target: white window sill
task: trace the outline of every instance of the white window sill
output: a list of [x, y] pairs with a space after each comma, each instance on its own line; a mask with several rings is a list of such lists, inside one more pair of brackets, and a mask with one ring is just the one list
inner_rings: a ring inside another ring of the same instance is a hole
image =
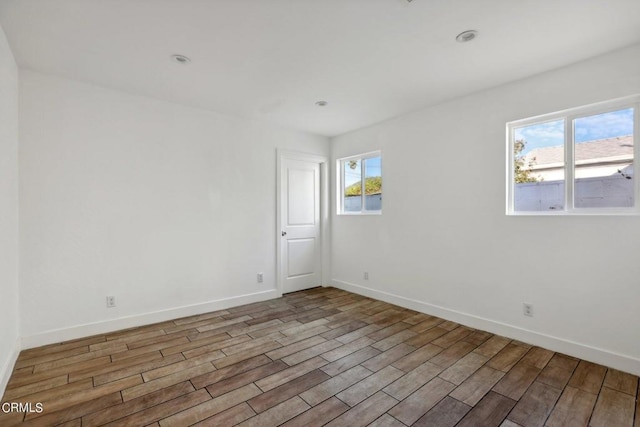
[[340, 216], [369, 216], [382, 215], [382, 211], [364, 211], [362, 212], [338, 212], [337, 215]]
[[507, 216], [639, 216], [640, 212], [637, 210], [603, 210], [599, 211], [595, 210], [583, 210], [578, 211], [529, 211], [507, 212]]

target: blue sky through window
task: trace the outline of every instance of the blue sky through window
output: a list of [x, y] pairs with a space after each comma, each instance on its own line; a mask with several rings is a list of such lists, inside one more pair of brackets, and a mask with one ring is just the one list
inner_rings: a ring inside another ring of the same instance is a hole
[[[633, 134], [633, 125], [634, 113], [633, 108], [629, 108], [621, 110], [583, 117], [575, 120], [575, 129], [574, 131], [576, 143], [627, 135]], [[527, 143], [525, 148], [522, 154], [526, 154], [533, 149], [537, 148], [563, 145], [564, 141], [564, 122], [562, 119], [554, 121], [532, 125], [515, 129], [515, 140], [524, 139]]]
[[344, 178], [344, 184], [345, 188], [361, 180], [361, 160], [354, 161], [355, 167], [351, 168], [350, 161], [344, 161], [344, 171], [345, 169]]
[[[351, 169], [349, 161], [344, 161], [345, 177], [345, 188], [361, 180], [361, 160], [357, 160], [356, 163], [355, 168]], [[365, 159], [366, 165], [366, 176], [369, 177], [381, 176], [381, 157], [371, 158]]]
[[367, 177], [374, 177], [381, 176], [381, 157], [377, 157], [373, 158], [370, 158], [365, 160], [366, 164], [366, 168], [365, 172]]

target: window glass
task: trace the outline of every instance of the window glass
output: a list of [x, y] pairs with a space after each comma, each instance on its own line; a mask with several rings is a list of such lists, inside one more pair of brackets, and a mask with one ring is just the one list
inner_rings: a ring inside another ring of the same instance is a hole
[[514, 156], [514, 211], [541, 211], [564, 210], [565, 152], [565, 138], [564, 131], [565, 123], [562, 119], [548, 122], [532, 124], [514, 129], [514, 140], [513, 144]]
[[338, 214], [363, 213], [380, 213], [382, 204], [382, 160], [379, 152], [375, 152], [337, 160], [339, 173], [340, 187]]
[[640, 96], [636, 95], [629, 97], [508, 123], [510, 169], [509, 174], [507, 208], [507, 214], [524, 213], [621, 214], [640, 213], [636, 202], [640, 188], [635, 182], [635, 173], [638, 166], [635, 162], [635, 144]]
[[343, 199], [343, 208], [345, 212], [360, 212], [362, 209], [362, 185], [361, 180], [362, 176], [361, 159], [353, 159], [342, 162], [344, 166]]
[[574, 183], [575, 193], [574, 197], [575, 208], [629, 207], [634, 206], [634, 185], [633, 180], [634, 158], [633, 124], [634, 118], [634, 108], [625, 109], [577, 118], [573, 120], [575, 147]]
[[377, 157], [369, 158], [364, 161], [365, 167], [365, 210], [372, 211], [377, 211], [381, 210], [382, 200], [382, 187], [381, 164], [381, 157]]

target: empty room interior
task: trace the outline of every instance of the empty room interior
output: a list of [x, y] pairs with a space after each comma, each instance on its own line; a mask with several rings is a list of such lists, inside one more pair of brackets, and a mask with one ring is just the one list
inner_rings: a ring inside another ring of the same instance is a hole
[[321, 426], [640, 426], [640, 194], [635, 157], [640, 121], [640, 3], [636, 0], [116, 0], [0, 0], [0, 425], [69, 426]]

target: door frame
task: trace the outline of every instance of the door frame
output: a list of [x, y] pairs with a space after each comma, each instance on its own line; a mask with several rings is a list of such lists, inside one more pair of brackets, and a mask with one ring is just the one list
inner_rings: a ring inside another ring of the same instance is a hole
[[283, 260], [281, 259], [282, 241], [281, 231], [283, 226], [282, 221], [281, 203], [282, 181], [282, 170], [283, 159], [305, 161], [319, 164], [320, 170], [320, 258], [320, 282], [324, 285], [325, 281], [330, 277], [329, 230], [329, 220], [330, 216], [329, 201], [329, 175], [330, 171], [329, 162], [329, 158], [325, 156], [294, 151], [281, 149], [277, 149], [276, 208], [276, 289], [278, 296], [282, 296], [284, 287], [283, 280], [285, 276], [283, 270]]

